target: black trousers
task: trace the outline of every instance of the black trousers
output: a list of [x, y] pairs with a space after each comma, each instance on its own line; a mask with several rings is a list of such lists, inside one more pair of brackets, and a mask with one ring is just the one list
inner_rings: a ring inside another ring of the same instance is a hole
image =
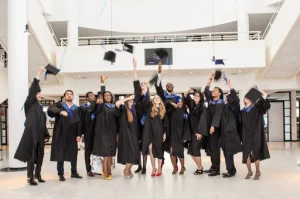
[[[39, 153], [38, 148], [38, 146], [36, 150], [33, 150], [32, 155], [28, 160], [27, 163], [27, 176], [28, 178], [41, 177], [41, 169], [43, 161], [43, 158], [44, 154]], [[35, 169], [35, 174], [33, 173], [34, 171]], [[36, 163], [36, 167], [35, 165]]]
[[[58, 175], [64, 175], [64, 161], [61, 161], [57, 162], [57, 167]], [[77, 157], [76, 160], [72, 161], [71, 162], [71, 170], [72, 174], [76, 174], [77, 172]]]
[[227, 155], [224, 151], [224, 155], [226, 164], [226, 168], [228, 172], [228, 173], [235, 174], [236, 174], [236, 169], [234, 165], [234, 155]]
[[220, 157], [221, 153], [220, 142], [220, 135], [219, 131], [215, 131], [214, 133], [209, 135], [208, 138], [208, 144], [209, 154], [211, 158], [211, 165], [212, 163], [211, 169], [215, 171], [220, 171]]
[[92, 144], [86, 142], [85, 145], [85, 160], [86, 170], [87, 172], [91, 172], [91, 163], [90, 159], [92, 154], [92, 150], [93, 150]]

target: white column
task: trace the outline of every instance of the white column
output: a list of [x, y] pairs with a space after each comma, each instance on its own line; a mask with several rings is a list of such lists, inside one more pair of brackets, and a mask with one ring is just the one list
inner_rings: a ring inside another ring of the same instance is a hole
[[291, 132], [292, 140], [295, 141], [297, 140], [297, 120], [296, 103], [296, 91], [291, 91], [291, 108], [290, 106], [291, 110]]
[[24, 123], [25, 119], [24, 110], [22, 112], [21, 109], [25, 101], [28, 94], [28, 36], [24, 35], [25, 27], [27, 23], [27, 0], [19, 1], [21, 0], [9, 0], [8, 3], [8, 53], [9, 57], [8, 74], [8, 103], [9, 107], [8, 112], [8, 120], [9, 154], [9, 167], [14, 168], [24, 167], [27, 165], [13, 158], [24, 130]]
[[[79, 101], [79, 95], [75, 93], [74, 92], [73, 104], [74, 104], [78, 106], [80, 106]], [[72, 91], [75, 92], [77, 91]]]
[[78, 46], [78, 23], [77, 16], [78, 12], [77, 5], [77, 0], [68, 0], [68, 7], [69, 19], [67, 23], [68, 25], [67, 29], [68, 33], [68, 41], [69, 41], [68, 45], [71, 46]]
[[245, 0], [237, 0], [238, 17], [237, 21], [238, 33], [238, 40], [249, 40], [249, 16], [247, 12]]
[[243, 109], [244, 107], [244, 98], [247, 93], [249, 90], [239, 90], [240, 105], [240, 108]]

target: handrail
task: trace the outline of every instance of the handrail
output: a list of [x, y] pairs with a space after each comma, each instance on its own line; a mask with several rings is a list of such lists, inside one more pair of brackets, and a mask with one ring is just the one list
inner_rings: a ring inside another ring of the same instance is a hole
[[275, 10], [275, 11], [272, 16], [262, 36], [262, 39], [265, 39], [266, 36], [271, 28], [271, 27], [277, 16], [279, 11], [280, 11], [280, 10], [282, 6], [285, 1], [286, 0], [281, 0], [278, 4]]
[[[191, 33], [169, 34], [143, 35], [133, 35], [111, 36], [88, 37], [70, 38], [60, 38], [60, 46], [68, 46], [68, 40], [75, 41], [73, 40], [78, 40], [78, 45], [107, 45], [111, 44], [134, 43], [151, 43], [174, 42], [185, 42], [218, 41], [231, 41], [238, 40], [238, 32], [210, 32], [206, 33]], [[249, 40], [261, 40], [261, 31], [249, 31]]]
[[59, 43], [57, 38], [52, 27], [50, 22], [48, 18], [41, 2], [39, 1], [41, 0], [37, 0], [39, 4], [42, 11], [42, 13], [44, 17], [50, 31], [52, 36], [53, 36], [54, 39], [57, 46], [59, 46]]

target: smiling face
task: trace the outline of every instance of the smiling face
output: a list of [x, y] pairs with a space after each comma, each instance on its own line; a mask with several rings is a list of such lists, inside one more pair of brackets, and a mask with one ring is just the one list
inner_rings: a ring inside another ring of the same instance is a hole
[[200, 101], [200, 97], [201, 99], [200, 94], [199, 92], [195, 92], [194, 97], [194, 99], [193, 99], [197, 105]]
[[94, 93], [89, 93], [87, 97], [87, 101], [90, 102], [95, 100], [95, 96]]
[[166, 88], [167, 91], [169, 92], [173, 92], [174, 88], [173, 84], [171, 83], [167, 83]]
[[36, 97], [38, 101], [41, 101], [42, 97], [41, 98], [41, 93], [39, 92], [37, 92]]
[[112, 96], [110, 92], [105, 92], [104, 95], [104, 102], [107, 103], [112, 103]]
[[246, 106], [248, 106], [252, 104], [251, 100], [249, 100], [249, 99], [245, 97], [244, 100], [245, 107]]
[[221, 94], [222, 94], [219, 88], [215, 87], [212, 92], [212, 97], [216, 97], [220, 98]]
[[161, 98], [157, 95], [156, 95], [153, 97], [153, 101], [155, 105], [159, 105], [161, 102]]
[[144, 82], [143, 81], [140, 85], [141, 89], [141, 93], [144, 94], [146, 93], [148, 88], [146, 83]]

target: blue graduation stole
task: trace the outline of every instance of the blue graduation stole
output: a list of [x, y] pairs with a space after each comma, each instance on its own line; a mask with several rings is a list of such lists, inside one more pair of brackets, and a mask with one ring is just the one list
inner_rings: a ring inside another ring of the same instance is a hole
[[115, 106], [116, 105], [112, 104], [105, 103], [105, 106], [111, 109], [115, 108]]
[[[26, 126], [27, 120], [25, 118], [24, 125], [25, 126]], [[43, 110], [43, 106], [44, 105], [40, 104], [41, 109]]]
[[[143, 115], [140, 122], [142, 126], [143, 125], [145, 124], [146, 117], [146, 114], [143, 114]], [[148, 90], [143, 97], [143, 101], [144, 100], [148, 97]]]
[[188, 114], [184, 114], [184, 119], [188, 120]]
[[173, 94], [168, 94], [166, 90], [164, 90], [164, 95], [166, 99], [171, 99], [175, 98], [176, 103], [178, 103], [181, 97], [177, 95]]
[[210, 99], [209, 104], [215, 105], [216, 104], [223, 104], [224, 103], [222, 99], [221, 98], [216, 101], [212, 101], [214, 100]]
[[250, 106], [249, 106], [245, 108], [242, 109], [243, 112], [250, 112], [253, 107], [252, 105]]
[[[90, 108], [90, 104], [85, 103], [83, 106], [85, 108]], [[91, 120], [94, 120], [95, 116], [95, 114], [93, 112], [90, 117]], [[97, 106], [98, 106], [98, 105], [97, 104]]]
[[61, 104], [65, 109], [67, 111], [69, 116], [70, 116], [71, 120], [75, 119], [74, 118], [73, 113], [73, 111], [77, 109], [78, 107], [74, 104], [69, 108], [67, 104], [65, 103], [67, 102], [61, 102]]

